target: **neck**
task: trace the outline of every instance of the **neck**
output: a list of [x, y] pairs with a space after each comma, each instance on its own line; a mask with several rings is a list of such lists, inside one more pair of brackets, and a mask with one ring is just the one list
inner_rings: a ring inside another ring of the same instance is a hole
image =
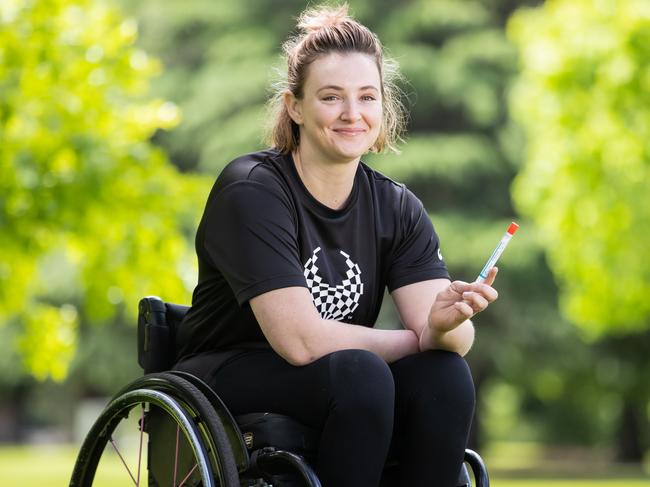
[[311, 156], [305, 148], [299, 147], [292, 154], [297, 171], [303, 183], [311, 195], [323, 205], [336, 210], [343, 207], [351, 194], [358, 165], [359, 158], [346, 163], [328, 164], [319, 162], [317, 158]]

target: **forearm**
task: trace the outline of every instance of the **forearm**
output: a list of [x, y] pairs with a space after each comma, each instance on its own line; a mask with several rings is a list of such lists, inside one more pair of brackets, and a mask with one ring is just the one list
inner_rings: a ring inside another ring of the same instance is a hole
[[316, 335], [309, 343], [309, 348], [314, 359], [332, 352], [344, 349], [361, 349], [370, 351], [380, 356], [389, 363], [393, 362], [408, 355], [419, 352], [418, 336], [411, 330], [386, 330], [328, 320], [323, 320]]
[[433, 326], [424, 326], [419, 336], [419, 347], [420, 351], [436, 349], [456, 352], [462, 356], [466, 355], [470, 350], [474, 340], [474, 328], [471, 320], [467, 320], [454, 329], [447, 332], [439, 331]]
[[347, 349], [361, 349], [375, 353], [388, 362], [392, 362], [411, 354], [417, 353], [419, 349], [417, 334], [410, 330], [384, 330], [330, 320], [323, 320], [314, 306], [308, 289], [300, 287], [291, 287], [270, 291], [251, 299], [251, 307], [263, 333], [274, 350], [292, 365], [306, 365], [330, 353]]
[[330, 320], [322, 320], [303, 328], [298, 338], [299, 342], [292, 347], [295, 354], [291, 361], [298, 365], [304, 365], [332, 352], [347, 349], [361, 349], [373, 352], [389, 363], [419, 351], [418, 337], [415, 332], [408, 330], [384, 330]]

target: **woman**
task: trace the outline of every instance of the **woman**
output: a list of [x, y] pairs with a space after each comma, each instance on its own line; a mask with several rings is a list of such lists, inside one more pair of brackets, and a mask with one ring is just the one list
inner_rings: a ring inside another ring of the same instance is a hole
[[[288, 86], [276, 96], [277, 113], [272, 133], [272, 149], [239, 157], [224, 169], [212, 189], [195, 239], [200, 273], [191, 308], [180, 330], [177, 368], [195, 373], [209, 383], [235, 415], [263, 411], [285, 414], [322, 431], [316, 468], [324, 487], [378, 486], [391, 441], [399, 457], [399, 485], [452, 485], [457, 480], [473, 412], [475, 390], [463, 356], [470, 349], [474, 335], [470, 317], [486, 308], [498, 295], [491, 286], [497, 271], [493, 268], [486, 283], [451, 282], [441, 255], [437, 235], [420, 201], [404, 187], [377, 173], [359, 160], [364, 153], [395, 147], [402, 119], [380, 43], [369, 30], [349, 17], [345, 7], [308, 9], [299, 20], [300, 35], [284, 44], [288, 67]], [[387, 286], [405, 327], [399, 330], [372, 329]]]

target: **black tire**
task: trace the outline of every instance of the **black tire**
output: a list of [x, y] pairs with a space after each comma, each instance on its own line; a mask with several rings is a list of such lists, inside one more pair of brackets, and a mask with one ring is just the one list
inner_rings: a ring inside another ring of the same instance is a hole
[[127, 417], [129, 412], [140, 405], [158, 408], [163, 412], [167, 421], [171, 420], [179, 426], [190, 446], [199, 469], [201, 484], [205, 487], [239, 487], [239, 478], [229, 443], [222, 424], [208, 401], [200, 391], [186, 380], [168, 373], [158, 373], [144, 376], [131, 383], [114, 396], [88, 433], [77, 458], [69, 486], [79, 486], [84, 487], [92, 485], [98, 464], [106, 446], [118, 424]]

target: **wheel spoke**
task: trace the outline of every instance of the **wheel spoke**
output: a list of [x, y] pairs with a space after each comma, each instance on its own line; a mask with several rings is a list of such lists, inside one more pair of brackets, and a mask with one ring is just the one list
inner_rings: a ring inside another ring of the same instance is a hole
[[144, 403], [141, 403], [141, 407], [140, 430], [140, 439], [139, 444], [138, 461], [137, 478], [136, 487], [139, 487], [140, 475], [141, 467], [142, 451], [144, 431], [144, 419], [145, 407]]
[[180, 425], [177, 424], [176, 431], [176, 435], [175, 456], [174, 467], [173, 482], [172, 486], [176, 486], [177, 473], [178, 467], [179, 442]]
[[112, 437], [109, 440], [114, 449], [118, 455], [124, 466], [129, 474], [129, 475], [134, 483], [135, 486], [138, 487], [138, 483], [135, 478], [125, 461], [122, 455], [116, 445]]
[[[210, 401], [191, 382], [171, 374], [154, 374], [136, 380], [113, 397], [92, 426], [81, 446], [69, 485], [89, 487], [95, 482], [104, 481], [116, 474], [125, 485], [146, 486], [149, 480], [174, 487], [188, 487], [192, 484], [212, 485], [217, 478], [220, 485], [224, 485], [224, 475], [220, 466], [221, 460], [215, 452], [225, 451], [227, 471], [225, 485], [239, 485], [239, 477], [235, 460], [228, 446], [228, 439]], [[173, 465], [169, 449], [175, 446]], [[132, 459], [137, 450], [137, 462]], [[216, 446], [210, 435], [218, 440]], [[119, 457], [119, 463], [115, 464], [115, 456]], [[209, 418], [205, 422], [197, 418]]]
[[194, 467], [191, 469], [181, 482], [177, 487], [182, 487], [183, 485], [189, 478], [196, 469], [198, 467], [198, 463], [195, 463]]

